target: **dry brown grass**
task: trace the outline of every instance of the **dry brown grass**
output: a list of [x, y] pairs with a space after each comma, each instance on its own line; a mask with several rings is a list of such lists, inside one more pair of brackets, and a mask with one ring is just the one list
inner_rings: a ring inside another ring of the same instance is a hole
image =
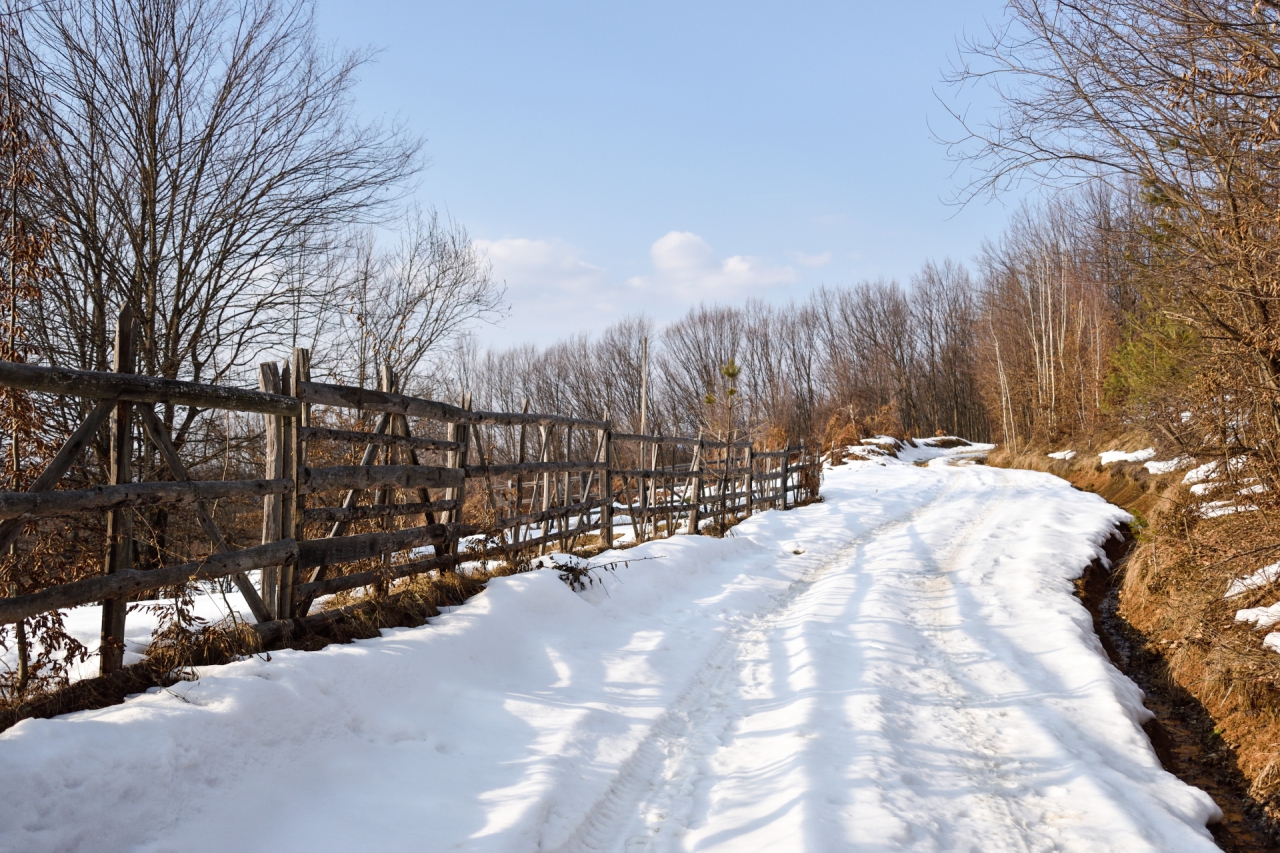
[[198, 677], [198, 667], [223, 664], [254, 654], [266, 654], [281, 648], [313, 650], [332, 644], [376, 637], [383, 628], [419, 626], [440, 613], [440, 607], [459, 605], [481, 591], [490, 578], [524, 570], [528, 564], [509, 563], [481, 572], [421, 575], [403, 580], [386, 596], [349, 596], [328, 602], [333, 606], [305, 619], [293, 621], [287, 634], [266, 643], [254, 628], [242, 622], [213, 624], [192, 631], [165, 633], [154, 642], [146, 659], [107, 676], [84, 679], [59, 690], [34, 696], [23, 702], [0, 707], [0, 731], [28, 718], [46, 718], [71, 712], [106, 707], [123, 702], [128, 695]]

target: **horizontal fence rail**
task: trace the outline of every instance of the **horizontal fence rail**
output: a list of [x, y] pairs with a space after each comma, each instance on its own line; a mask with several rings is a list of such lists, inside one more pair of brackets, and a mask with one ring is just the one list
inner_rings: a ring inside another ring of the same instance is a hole
[[[308, 351], [296, 348], [289, 363], [260, 365], [258, 391], [144, 376], [132, 372], [138, 334], [126, 310], [119, 320], [114, 373], [0, 362], [0, 387], [87, 400], [84, 418], [26, 492], [0, 492], [0, 548], [26, 548], [68, 526], [97, 525], [105, 553], [99, 574], [37, 589], [0, 590], [0, 624], [14, 624], [56, 610], [102, 602], [101, 672], [121, 668], [127, 602], [193, 583], [234, 583], [266, 639], [288, 635], [290, 620], [303, 620], [318, 599], [364, 589], [374, 596], [388, 593], [392, 583], [429, 572], [443, 573], [492, 560], [523, 560], [555, 550], [585, 554], [681, 533], [720, 532], [762, 508], [785, 509], [818, 498], [821, 468], [818, 457], [803, 445], [761, 448], [749, 440], [614, 433], [610, 421], [531, 412], [475, 412], [465, 394], [456, 405], [404, 395], [390, 369], [383, 369], [377, 390], [311, 381]], [[257, 468], [218, 480], [191, 476], [176, 441], [174, 406], [189, 407], [188, 424], [198, 411], [240, 412], [257, 419]], [[158, 547], [142, 534], [186, 512], [185, 559], [160, 567]], [[92, 444], [105, 459], [107, 483], [76, 488], [62, 481]]]

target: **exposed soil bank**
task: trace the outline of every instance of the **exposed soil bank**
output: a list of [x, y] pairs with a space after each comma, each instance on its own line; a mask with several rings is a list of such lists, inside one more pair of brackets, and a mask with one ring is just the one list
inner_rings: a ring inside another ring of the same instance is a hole
[[1126, 527], [1107, 543], [1106, 550], [1113, 569], [1107, 570], [1099, 560], [1090, 565], [1077, 583], [1078, 593], [1093, 617], [1096, 632], [1113, 663], [1146, 693], [1145, 704], [1156, 716], [1143, 725], [1165, 769], [1208, 793], [1224, 812], [1223, 822], [1210, 827], [1217, 842], [1227, 853], [1259, 853], [1280, 850], [1280, 834], [1261, 804], [1249, 794], [1249, 781], [1240, 770], [1235, 750], [1223, 740], [1207, 708], [1172, 679], [1163, 656], [1154, 650], [1154, 643], [1119, 614], [1119, 592], [1125, 561], [1133, 547], [1133, 538]]

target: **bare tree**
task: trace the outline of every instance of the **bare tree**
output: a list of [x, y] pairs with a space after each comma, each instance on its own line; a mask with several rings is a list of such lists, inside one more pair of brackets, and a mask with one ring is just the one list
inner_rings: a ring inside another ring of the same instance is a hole
[[29, 19], [30, 85], [44, 93], [40, 128], [49, 149], [41, 177], [45, 220], [60, 223], [56, 274], [30, 324], [44, 358], [57, 363], [100, 369], [108, 365], [110, 320], [121, 305], [130, 305], [143, 328], [140, 368], [154, 375], [216, 381], [241, 369], [266, 343], [278, 341], [299, 307], [299, 283], [288, 275], [319, 232], [383, 216], [385, 205], [418, 167], [419, 142], [396, 127], [360, 123], [352, 115], [350, 93], [366, 54], [332, 54], [317, 43], [312, 5], [304, 0], [140, 0], [136, 2], [54, 0], [38, 7]]
[[371, 230], [358, 236], [351, 253], [349, 267], [334, 296], [338, 334], [320, 332], [319, 338], [334, 338], [332, 370], [367, 388], [383, 365], [389, 365], [405, 384], [420, 382], [418, 371], [429, 354], [446, 347], [467, 331], [470, 322], [496, 319], [504, 312], [504, 288], [492, 280], [489, 262], [471, 242], [463, 225], [442, 220], [434, 210], [425, 213], [412, 207], [403, 221], [397, 244], [387, 250], [380, 249]]

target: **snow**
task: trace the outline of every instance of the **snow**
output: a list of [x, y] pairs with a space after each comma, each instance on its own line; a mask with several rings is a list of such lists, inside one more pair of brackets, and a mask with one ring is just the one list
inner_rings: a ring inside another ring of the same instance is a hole
[[1047, 456], [1052, 459], [1066, 461], [1074, 458], [1076, 454], [1075, 450], [1068, 449], [1060, 451], [1047, 453]]
[[1269, 650], [1280, 653], [1280, 632], [1274, 632], [1268, 634], [1263, 641], [1263, 646]]
[[[83, 662], [73, 663], [69, 674], [72, 682], [98, 675], [99, 669], [98, 651], [102, 628], [101, 605], [91, 605], [62, 611], [66, 632], [89, 650], [92, 656]], [[210, 584], [198, 589], [194, 598], [193, 615], [209, 623], [221, 622], [234, 612], [236, 620], [253, 622], [250, 608], [235, 588], [223, 594]], [[152, 608], [170, 602], [160, 600], [153, 602], [131, 604], [126, 620], [124, 664], [128, 665], [140, 661], [151, 640], [152, 634], [161, 621]], [[17, 667], [17, 648], [11, 643], [10, 648], [0, 650], [0, 666], [11, 670]], [[251, 572], [256, 584], [257, 572]]]
[[1247, 504], [1241, 505], [1231, 501], [1212, 501], [1201, 505], [1198, 509], [1198, 514], [1204, 518], [1214, 518], [1244, 512], [1252, 512], [1258, 509], [1257, 505]]
[[1265, 566], [1246, 576], [1232, 580], [1223, 598], [1230, 598], [1249, 591], [1266, 587], [1280, 580], [1280, 561]]
[[938, 439], [917, 439], [914, 446], [905, 443], [897, 450], [897, 459], [914, 464], [927, 464], [940, 460], [948, 463], [959, 460], [983, 458], [996, 448], [994, 444], [972, 443], [952, 448], [943, 448], [936, 445], [947, 440], [939, 437]]
[[1194, 464], [1194, 459], [1184, 455], [1170, 460], [1162, 461], [1147, 461], [1144, 466], [1152, 475], [1162, 475], [1169, 474], [1190, 466]]
[[[1222, 464], [1220, 460], [1214, 460], [1197, 467], [1187, 472], [1183, 479], [1183, 484], [1195, 484], [1220, 479]], [[1230, 458], [1230, 470], [1234, 472], [1242, 468], [1247, 460], [1243, 455]]]
[[1118, 462], [1140, 462], [1151, 459], [1155, 456], [1155, 450], [1153, 446], [1145, 449], [1130, 452], [1117, 450], [1105, 451], [1099, 454], [1100, 461], [1102, 465], [1106, 465]]
[[133, 697], [121, 706], [22, 723], [0, 735], [0, 849], [39, 851], [405, 850], [530, 851], [628, 850], [1214, 851], [1205, 823], [1220, 816], [1208, 796], [1163, 771], [1140, 725], [1150, 717], [1138, 688], [1109, 663], [1071, 584], [1127, 514], [1051, 475], [974, 466], [923, 467], [883, 458], [828, 470], [822, 504], [753, 516], [725, 538], [677, 537], [598, 557], [640, 559], [580, 594], [570, 591], [551, 570], [494, 579], [483, 594], [418, 628], [382, 631], [382, 637], [307, 653], [284, 651], [202, 671], [200, 680]]
[[[994, 444], [975, 443], [952, 436], [943, 436], [905, 441], [886, 435], [863, 439], [859, 446], [850, 446], [845, 449], [846, 454], [862, 459], [873, 460], [888, 458], [919, 465], [928, 465], [937, 460], [945, 460], [948, 464], [983, 459], [995, 448]], [[961, 442], [960, 446], [950, 447], [939, 446]]]
[[1280, 622], [1280, 602], [1269, 607], [1259, 607], [1237, 610], [1234, 621], [1250, 623], [1256, 628], [1267, 628]]
[[1183, 484], [1195, 484], [1204, 482], [1217, 477], [1221, 463], [1218, 461], [1212, 461], [1188, 471], [1184, 476]]
[[[1222, 464], [1219, 459], [1197, 467], [1187, 472], [1183, 478], [1183, 484], [1189, 484], [1191, 493], [1199, 498], [1208, 495], [1221, 487]], [[1232, 500], [1204, 501], [1197, 509], [1198, 514], [1205, 518], [1214, 518], [1242, 512], [1258, 511], [1258, 507], [1253, 504], [1238, 503]], [[1266, 492], [1266, 486], [1256, 484], [1239, 489], [1237, 494], [1244, 496]], [[1234, 472], [1241, 470], [1247, 461], [1244, 456], [1232, 457], [1229, 463], [1229, 471]], [[1255, 478], [1250, 478], [1245, 482], [1253, 482]]]

